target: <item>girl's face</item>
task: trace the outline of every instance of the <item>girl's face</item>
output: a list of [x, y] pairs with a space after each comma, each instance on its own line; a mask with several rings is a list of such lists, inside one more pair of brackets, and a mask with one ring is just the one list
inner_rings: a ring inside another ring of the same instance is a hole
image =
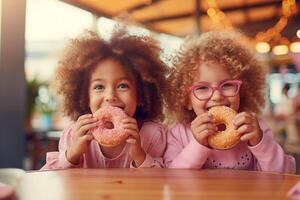
[[135, 113], [137, 105], [137, 91], [135, 83], [121, 64], [115, 60], [111, 59], [106, 59], [97, 64], [93, 70], [90, 75], [89, 90], [88, 92], [89, 96], [89, 106], [92, 113], [93, 113], [103, 106], [111, 105], [123, 109], [128, 116], [133, 117]]
[[[215, 89], [212, 94], [207, 96], [206, 100], [204, 95], [204, 100], [199, 100], [199, 98], [196, 98], [192, 90], [189, 94], [189, 98], [188, 109], [191, 110], [193, 109], [197, 116], [203, 113], [208, 111], [211, 107], [218, 106], [226, 106], [238, 111], [240, 103], [240, 96], [238, 91], [235, 96], [227, 97], [221, 94], [220, 91]], [[230, 80], [234, 80], [229, 73], [222, 67], [217, 64], [213, 63], [204, 63], [199, 66], [199, 68], [196, 80], [193, 82], [193, 86], [198, 85], [206, 84], [209, 86], [216, 87], [223, 83], [224, 83], [222, 87], [225, 94], [232, 86]], [[205, 94], [206, 87], [198, 87], [198, 93]], [[228, 80], [230, 82], [224, 82]], [[235, 81], [232, 82], [235, 84]]]

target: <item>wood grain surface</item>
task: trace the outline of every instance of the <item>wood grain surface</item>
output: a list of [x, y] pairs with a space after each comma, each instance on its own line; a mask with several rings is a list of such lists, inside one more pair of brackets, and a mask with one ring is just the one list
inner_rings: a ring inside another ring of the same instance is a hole
[[43, 199], [64, 200], [82, 200], [86, 199], [90, 200], [113, 199], [139, 199], [143, 200], [152, 199], [172, 200], [183, 199], [187, 200], [192, 199], [221, 199], [226, 199], [230, 200], [237, 199], [241, 200], [252, 199], [290, 199], [286, 196], [289, 189], [300, 180], [300, 176], [294, 175], [288, 175], [262, 172], [229, 170], [199, 170], [177, 169], [65, 169], [67, 170], [47, 171], [37, 171], [27, 172], [19, 187], [19, 195], [21, 200], [39, 200]]

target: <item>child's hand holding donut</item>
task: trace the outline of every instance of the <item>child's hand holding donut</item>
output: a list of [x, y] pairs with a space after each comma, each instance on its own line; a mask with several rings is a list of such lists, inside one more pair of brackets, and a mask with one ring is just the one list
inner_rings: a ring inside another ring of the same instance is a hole
[[240, 112], [242, 113], [238, 113], [235, 117], [233, 123], [237, 131], [241, 136], [240, 140], [242, 141], [246, 141], [248, 140], [250, 145], [253, 146], [254, 146], [259, 143], [262, 137], [262, 132], [260, 128], [256, 117], [246, 112]]
[[73, 164], [78, 164], [79, 159], [81, 155], [85, 152], [89, 144], [93, 139], [93, 138], [92, 134], [89, 134], [89, 131], [97, 126], [97, 119], [92, 116], [92, 114], [86, 114], [79, 117], [75, 124], [73, 131], [72, 145], [70, 147], [67, 151], [66, 156], [67, 160]]
[[216, 125], [213, 122], [213, 118], [211, 114], [207, 112], [197, 116], [191, 123], [191, 129], [194, 136], [198, 143], [203, 145], [208, 146], [208, 142], [207, 140], [208, 136], [213, 135], [215, 132], [216, 134], [217, 129]]
[[144, 150], [142, 149], [141, 144], [138, 126], [136, 119], [130, 117], [126, 117], [126, 118], [122, 120], [123, 127], [126, 133], [130, 135], [128, 139], [126, 140], [130, 145], [129, 153], [132, 158], [134, 161], [135, 166], [138, 167], [143, 163], [146, 157], [146, 154]]

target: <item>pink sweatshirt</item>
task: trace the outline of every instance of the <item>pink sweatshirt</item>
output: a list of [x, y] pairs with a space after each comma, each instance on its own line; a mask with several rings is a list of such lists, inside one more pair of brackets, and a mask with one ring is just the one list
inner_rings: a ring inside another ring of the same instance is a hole
[[176, 124], [171, 127], [167, 135], [167, 149], [164, 156], [165, 165], [169, 168], [205, 168], [203, 169], [222, 168], [248, 170], [265, 171], [283, 173], [296, 173], [295, 159], [292, 156], [286, 155], [281, 147], [273, 138], [272, 132], [265, 122], [259, 119], [259, 124], [263, 132], [262, 140], [255, 146], [248, 146], [247, 142], [241, 142], [233, 148], [228, 150], [214, 150], [198, 143], [193, 136], [190, 127], [186, 127], [181, 124]]
[[[62, 169], [75, 167], [82, 168], [124, 168], [133, 167], [132, 162], [133, 161], [129, 155], [129, 144], [126, 144], [121, 153], [116, 157], [111, 159], [104, 156], [97, 142], [94, 140], [91, 142], [86, 153], [82, 156], [78, 165], [72, 165], [66, 158], [65, 153], [67, 149], [72, 143], [72, 126], [64, 130], [60, 139], [59, 144], [59, 152], [48, 152], [46, 156], [46, 163], [41, 170], [45, 170]], [[163, 162], [162, 157], [164, 153], [166, 145], [166, 137], [165, 130], [162, 125], [152, 122], [145, 122], [142, 127], [140, 131], [141, 145], [146, 153], [146, 157], [144, 161], [140, 167], [163, 167]]]

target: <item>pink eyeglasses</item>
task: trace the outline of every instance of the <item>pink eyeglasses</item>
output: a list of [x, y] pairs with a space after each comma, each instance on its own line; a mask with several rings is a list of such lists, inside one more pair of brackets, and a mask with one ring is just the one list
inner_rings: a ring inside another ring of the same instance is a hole
[[236, 96], [239, 92], [240, 88], [242, 84], [242, 81], [238, 80], [228, 80], [223, 82], [216, 87], [211, 86], [211, 84], [207, 82], [200, 82], [195, 85], [190, 87], [190, 89], [189, 89], [198, 100], [206, 100], [210, 98], [213, 94], [215, 90], [217, 90], [221, 93], [220, 94], [226, 97], [231, 97]]

